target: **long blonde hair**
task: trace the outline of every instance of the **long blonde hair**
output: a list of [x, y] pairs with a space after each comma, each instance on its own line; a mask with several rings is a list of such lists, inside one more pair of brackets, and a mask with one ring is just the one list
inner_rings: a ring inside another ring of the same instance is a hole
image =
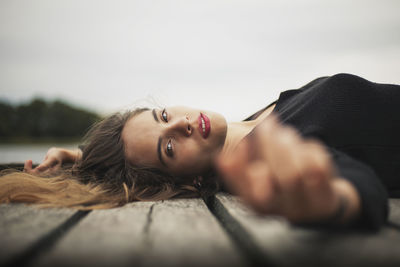
[[20, 202], [27, 203], [35, 203], [45, 207], [70, 207], [80, 209], [97, 209], [117, 207], [133, 201], [158, 200], [168, 199], [174, 197], [192, 197], [199, 196], [201, 192], [208, 195], [214, 193], [218, 188], [218, 183], [209, 175], [203, 175], [202, 186], [202, 191], [187, 179], [170, 175], [156, 169], [134, 166], [126, 160], [121, 132], [126, 122], [134, 116], [148, 109], [143, 108], [123, 113], [116, 113], [92, 126], [84, 138], [82, 153], [82, 159], [78, 161], [71, 167], [62, 169], [59, 174], [51, 177], [35, 176], [21, 171], [9, 170], [3, 171], [0, 180], [0, 203]]

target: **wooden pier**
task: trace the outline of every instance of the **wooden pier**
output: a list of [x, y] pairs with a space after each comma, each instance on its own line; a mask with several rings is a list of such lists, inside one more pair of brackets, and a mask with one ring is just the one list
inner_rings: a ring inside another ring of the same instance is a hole
[[358, 230], [333, 230], [293, 225], [283, 218], [275, 216], [259, 216], [242, 204], [238, 198], [225, 193], [220, 193], [208, 199], [177, 199], [165, 201], [131, 203], [122, 207], [107, 210], [79, 211], [71, 209], [40, 208], [23, 204], [0, 204], [0, 266], [177, 266], [340, 266], [400, 266], [400, 199], [390, 199], [390, 213], [389, 222], [378, 233]]
[[108, 210], [80, 211], [69, 209], [43, 209], [22, 204], [0, 204], [0, 266], [297, 266], [400, 266], [400, 199], [390, 199], [391, 214], [389, 224], [380, 231], [375, 233], [359, 231], [330, 231], [291, 225], [283, 218], [271, 216], [258, 216], [246, 207], [235, 197], [221, 193], [206, 202], [201, 199], [185, 199], [151, 202], [143, 202], [131, 203], [123, 207]]

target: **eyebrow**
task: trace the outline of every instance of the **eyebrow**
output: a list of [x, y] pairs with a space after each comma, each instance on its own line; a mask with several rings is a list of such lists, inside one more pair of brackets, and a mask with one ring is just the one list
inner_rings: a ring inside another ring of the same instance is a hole
[[[160, 136], [158, 140], [157, 147], [157, 152], [159, 161], [166, 167], [167, 166], [162, 157], [161, 146], [162, 141], [162, 137]], [[152, 112], [154, 119], [158, 124], [160, 122], [156, 113], [155, 109], [153, 109]]]
[[159, 122], [159, 120], [157, 115], [155, 109], [153, 109], [152, 112], [154, 119], [158, 124]]

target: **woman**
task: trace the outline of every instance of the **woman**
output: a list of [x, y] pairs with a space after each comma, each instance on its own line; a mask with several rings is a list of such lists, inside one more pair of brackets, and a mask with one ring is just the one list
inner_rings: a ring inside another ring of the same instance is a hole
[[[400, 98], [400, 87], [396, 85], [377, 84], [349, 74], [339, 74], [334, 76], [318, 78], [298, 90], [291, 90], [282, 92], [278, 100], [241, 122], [227, 123], [223, 116], [212, 112], [176, 107], [159, 110], [140, 109], [122, 114], [116, 114], [95, 125], [86, 136], [82, 152], [54, 148], [49, 150], [43, 163], [32, 170], [32, 161], [25, 162], [25, 174], [15, 173], [8, 174], [0, 179], [0, 192], [1, 202], [33, 202], [57, 206], [68, 206], [80, 208], [104, 208], [122, 205], [127, 202], [138, 200], [154, 200], [214, 193], [220, 184], [215, 174], [223, 178], [228, 188], [257, 210], [267, 214], [278, 214], [286, 217], [293, 222], [366, 226], [378, 229], [387, 219], [387, 189], [391, 192], [400, 188], [400, 180], [396, 176], [400, 174], [400, 109], [395, 101]], [[34, 177], [53, 173], [65, 162], [75, 163], [71, 170], [51, 179]]]

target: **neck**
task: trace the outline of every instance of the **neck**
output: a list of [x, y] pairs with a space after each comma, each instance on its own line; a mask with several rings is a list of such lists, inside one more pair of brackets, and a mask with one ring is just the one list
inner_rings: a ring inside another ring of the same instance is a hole
[[243, 121], [241, 122], [232, 122], [228, 123], [226, 139], [223, 148], [221, 152], [223, 154], [228, 154], [233, 152], [236, 147], [243, 138], [250, 133], [252, 129], [256, 126], [256, 121]]
[[275, 106], [274, 104], [257, 117], [255, 120], [247, 121], [234, 122], [228, 123], [226, 139], [223, 147], [221, 153], [224, 154], [232, 153], [241, 140], [252, 131], [254, 127], [260, 123], [263, 120], [271, 113]]

